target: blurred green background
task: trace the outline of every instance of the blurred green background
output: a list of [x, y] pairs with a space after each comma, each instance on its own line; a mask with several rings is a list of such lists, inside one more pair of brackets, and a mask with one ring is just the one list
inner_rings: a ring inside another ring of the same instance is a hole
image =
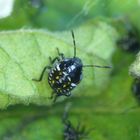
[[[72, 40], [69, 31], [74, 28], [78, 52], [78, 56], [83, 58], [86, 62], [100, 63], [102, 65], [112, 65], [112, 68], [108, 70], [100, 69], [95, 69], [85, 70], [85, 75], [82, 84], [78, 86], [76, 90], [72, 92], [74, 96], [60, 101], [53, 104], [49, 101], [44, 99], [33, 99], [24, 101], [9, 94], [7, 97], [7, 91], [1, 89], [0, 118], [0, 140], [62, 140], [64, 126], [61, 119], [68, 102], [71, 102], [72, 105], [69, 111], [69, 119], [76, 128], [79, 121], [88, 128], [95, 128], [89, 135], [88, 140], [140, 140], [140, 120], [139, 101], [138, 96], [133, 96], [136, 91], [133, 87], [134, 85], [134, 77], [130, 74], [129, 69], [131, 65], [135, 60], [139, 50], [140, 10], [140, 0], [77, 0], [73, 1], [69, 0], [63, 0], [59, 1], [53, 0], [15, 0], [13, 4], [13, 9], [10, 15], [7, 17], [0, 18], [0, 44], [4, 42], [8, 42], [12, 40], [16, 41], [21, 30], [26, 34], [23, 34], [24, 40], [28, 39], [29, 31], [33, 32], [38, 39], [43, 44], [45, 44], [45, 39], [41, 39], [43, 35], [37, 31], [46, 32], [59, 42], [62, 41], [62, 46], [59, 48], [64, 50], [64, 54], [69, 55], [71, 50], [66, 48], [64, 44], [72, 45]], [[50, 54], [55, 55], [55, 48], [53, 47], [54, 52], [51, 54], [52, 48], [50, 47], [46, 52], [46, 56]], [[26, 42], [22, 43], [22, 39], [16, 42], [24, 49]], [[44, 85], [49, 86], [45, 84], [40, 84], [41, 91], [44, 91]], [[42, 98], [46, 95], [49, 96], [51, 94], [47, 92], [42, 93]], [[37, 57], [42, 63], [43, 63], [41, 58]], [[43, 68], [37, 69], [39, 76], [39, 71]], [[8, 1], [4, 1], [8, 6]], [[29, 42], [29, 47], [33, 47]], [[3, 103], [8, 98], [7, 103]], [[57, 42], [53, 43], [57, 46]], [[11, 75], [15, 75], [15, 73], [11, 73]], [[13, 83], [17, 81], [9, 81]]]

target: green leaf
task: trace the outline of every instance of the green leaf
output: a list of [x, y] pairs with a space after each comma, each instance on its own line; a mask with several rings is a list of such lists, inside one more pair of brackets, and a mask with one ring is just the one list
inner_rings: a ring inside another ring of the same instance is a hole
[[[0, 29], [6, 29], [4, 30], [11, 29], [19, 29], [24, 27], [25, 28], [46, 28], [46, 27], [53, 30], [65, 30], [69, 28], [70, 27], [72, 28], [88, 20], [98, 17], [110, 17], [113, 19], [117, 17], [118, 18], [122, 18], [126, 17], [133, 23], [139, 27], [139, 12], [140, 14], [139, 5], [139, 1], [125, 0], [123, 2], [123, 4], [121, 0], [108, 0], [104, 1], [100, 0], [93, 0], [83, 1], [79, 0], [73, 1], [69, 0], [58, 3], [57, 4], [55, 0], [43, 0], [38, 2], [38, 8], [32, 4], [34, 2], [29, 2], [29, 0], [19, 1], [20, 0], [15, 0], [14, 9], [12, 16], [0, 20]], [[66, 5], [70, 5], [70, 8], [66, 8]]]
[[[6, 106], [14, 104], [21, 103], [27, 104], [32, 103], [43, 105], [47, 105], [53, 102], [47, 97], [50, 97], [52, 89], [49, 87], [47, 79], [47, 71], [42, 82], [36, 82], [31, 79], [38, 79], [43, 69], [46, 65], [50, 65], [49, 56], [53, 58], [58, 55], [56, 49], [59, 48], [60, 52], [64, 53], [66, 57], [73, 57], [73, 50], [72, 39], [70, 31], [65, 32], [67, 40], [63, 41], [63, 39], [57, 39], [63, 37], [65, 33], [60, 33], [56, 36], [49, 32], [45, 32], [41, 30], [21, 30], [17, 31], [1, 32], [0, 35], [0, 72], [0, 93], [3, 98], [3, 102], [0, 103], [0, 108], [4, 108]], [[85, 25], [75, 30], [76, 32], [75, 36], [77, 44], [77, 56], [82, 59], [84, 64], [92, 64], [105, 65], [110, 65], [112, 53], [114, 52], [116, 33], [112, 26], [102, 22], [99, 22], [95, 24]], [[86, 92], [86, 96], [91, 95], [95, 95], [105, 89], [109, 80], [109, 76], [110, 70], [106, 69], [89, 68], [85, 68], [83, 72], [84, 74], [84, 78], [80, 85], [74, 90], [73, 94], [81, 96]], [[107, 34], [105, 33], [108, 28], [111, 31]], [[89, 92], [94, 88], [95, 93]], [[85, 36], [80, 37], [84, 31]], [[106, 84], [102, 85], [103, 82], [106, 82]], [[115, 36], [112, 38], [109, 36]], [[85, 44], [86, 48], [83, 48]], [[103, 38], [102, 40], [99, 38]], [[70, 44], [67, 42], [71, 42]]]

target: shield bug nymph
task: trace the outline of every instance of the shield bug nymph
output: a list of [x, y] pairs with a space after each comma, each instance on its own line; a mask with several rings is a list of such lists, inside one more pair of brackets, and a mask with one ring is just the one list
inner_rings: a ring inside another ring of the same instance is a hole
[[70, 121], [72, 120], [69, 119], [68, 111], [70, 107], [71, 104], [70, 103], [66, 105], [65, 108], [64, 113], [62, 119], [62, 123], [64, 124], [63, 135], [63, 140], [82, 140], [87, 139], [89, 138], [89, 134], [91, 133], [94, 128], [89, 128], [91, 129], [86, 128], [86, 126], [84, 124], [82, 125], [83, 122], [78, 121], [78, 125], [74, 126], [76, 125]]
[[57, 47], [58, 56], [53, 59], [50, 56], [50, 61], [52, 65], [53, 66], [46, 66], [43, 70], [41, 74], [39, 79], [33, 79], [34, 81], [38, 81], [38, 82], [42, 81], [44, 74], [47, 68], [49, 70], [48, 75], [48, 82], [50, 86], [53, 90], [52, 96], [49, 98], [52, 98], [54, 102], [56, 101], [57, 97], [62, 96], [67, 96], [67, 97], [71, 95], [71, 91], [79, 84], [82, 79], [82, 71], [83, 67], [90, 67], [107, 68], [111, 68], [110, 66], [106, 66], [90, 65], [85, 65], [83, 64], [81, 59], [76, 56], [76, 46], [74, 33], [72, 30], [71, 32], [73, 40], [74, 48], [74, 56], [71, 58], [66, 58], [63, 53], [60, 53], [58, 48]]

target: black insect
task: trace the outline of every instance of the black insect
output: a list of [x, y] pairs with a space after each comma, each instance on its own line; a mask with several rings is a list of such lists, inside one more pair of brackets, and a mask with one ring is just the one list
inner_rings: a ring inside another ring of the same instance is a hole
[[132, 85], [132, 91], [134, 96], [138, 102], [139, 106], [140, 104], [140, 80], [139, 79], [135, 79]]
[[67, 96], [67, 97], [71, 95], [71, 91], [79, 84], [82, 79], [82, 71], [83, 67], [90, 67], [107, 68], [111, 68], [110, 66], [106, 66], [90, 65], [83, 65], [82, 61], [80, 58], [76, 57], [76, 45], [75, 40], [74, 33], [75, 32], [71, 31], [73, 40], [74, 48], [74, 56], [71, 58], [65, 58], [64, 54], [59, 52], [59, 50], [57, 47], [58, 54], [59, 56], [52, 59], [50, 56], [50, 61], [52, 65], [53, 66], [46, 66], [43, 70], [41, 74], [39, 79], [32, 79], [39, 82], [41, 81], [46, 70], [47, 69], [49, 69], [48, 78], [48, 82], [51, 87], [53, 90], [52, 96], [50, 98], [54, 99], [53, 101], [55, 102], [58, 96], [63, 96], [61, 95]]
[[133, 53], [137, 53], [140, 48], [140, 42], [138, 36], [138, 32], [136, 28], [135, 30], [134, 26], [132, 29], [129, 29], [128, 34], [120, 39], [121, 40], [118, 40], [117, 44], [118, 42], [118, 44], [124, 51]]
[[128, 108], [122, 112], [125, 113], [133, 109], [136, 109], [140, 107], [140, 79], [136, 79], [138, 78], [134, 79], [134, 80], [131, 87], [132, 94], [136, 100], [137, 102], [137, 104]]
[[74, 127], [72, 123], [68, 120], [66, 119], [64, 122], [64, 126], [63, 139], [66, 140], [80, 140], [88, 138], [88, 136], [90, 132], [88, 129], [87, 131], [84, 125], [82, 127], [80, 123], [76, 126], [78, 127]]
[[89, 133], [92, 133], [90, 132], [94, 129], [93, 128], [89, 129], [85, 129], [87, 128], [79, 122], [77, 126], [75, 127], [68, 118], [68, 114], [67, 111], [65, 111], [63, 116], [62, 121], [64, 125], [63, 136], [63, 140], [85, 140], [85, 139], [87, 140], [88, 138]]

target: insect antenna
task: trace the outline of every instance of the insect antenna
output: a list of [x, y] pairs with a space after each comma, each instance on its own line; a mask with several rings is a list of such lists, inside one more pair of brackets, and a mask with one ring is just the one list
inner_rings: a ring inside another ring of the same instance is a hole
[[[76, 56], [76, 43], [75, 39], [74, 32], [75, 31], [71, 30], [72, 38], [73, 38], [74, 52], [74, 59]], [[110, 66], [105, 66], [91, 65], [83, 65], [83, 67], [91, 67], [104, 68], [113, 68]]]
[[83, 67], [91, 67], [104, 68], [113, 68], [110, 66], [105, 66], [93, 65], [83, 65]]
[[73, 30], [71, 30], [72, 37], [73, 39], [74, 51], [74, 59], [76, 56], [76, 45], [75, 38]]

